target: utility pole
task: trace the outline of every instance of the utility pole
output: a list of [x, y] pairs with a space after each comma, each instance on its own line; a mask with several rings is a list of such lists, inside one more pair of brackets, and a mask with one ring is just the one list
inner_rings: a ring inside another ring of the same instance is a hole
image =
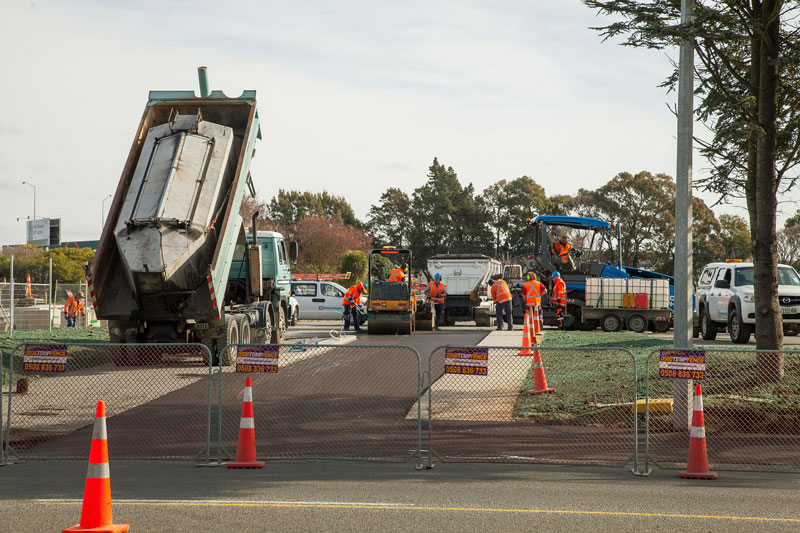
[[[692, 273], [692, 163], [693, 141], [693, 70], [694, 60], [693, 39], [691, 35], [682, 41], [680, 48], [678, 103], [677, 151], [675, 232], [675, 259], [674, 263], [675, 289], [674, 314], [674, 349], [690, 350], [693, 346], [692, 337], [693, 318], [691, 277]], [[673, 424], [676, 429], [687, 429], [691, 424], [693, 394], [692, 389], [692, 380], [677, 380], [673, 380]], [[681, 0], [681, 24], [686, 25], [692, 23], [695, 0]]]
[[36, 186], [28, 182], [24, 181], [21, 183], [29, 186], [33, 188], [33, 217], [34, 223], [36, 220]]

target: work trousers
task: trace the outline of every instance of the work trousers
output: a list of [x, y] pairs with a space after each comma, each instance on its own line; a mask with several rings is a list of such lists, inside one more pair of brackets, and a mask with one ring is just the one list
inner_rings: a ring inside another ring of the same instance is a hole
[[344, 310], [343, 312], [344, 320], [344, 330], [349, 330], [351, 319], [351, 315], [355, 331], [360, 331], [360, 314], [356, 306], [345, 305], [343, 306]]
[[444, 324], [445, 313], [444, 309], [445, 309], [444, 303], [433, 303], [434, 307], [436, 316], [436, 323], [433, 325], [437, 327]]
[[512, 302], [513, 301], [509, 301], [502, 303], [496, 303], [496, 313], [497, 329], [502, 331], [503, 319], [503, 313], [505, 313], [506, 321], [508, 326], [507, 330], [513, 330]]

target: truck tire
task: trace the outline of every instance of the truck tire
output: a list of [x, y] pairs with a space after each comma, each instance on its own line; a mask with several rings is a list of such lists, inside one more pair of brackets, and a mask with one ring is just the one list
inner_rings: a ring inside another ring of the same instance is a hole
[[613, 313], [608, 313], [601, 318], [600, 325], [602, 330], [606, 332], [616, 332], [620, 330], [622, 326], [622, 319], [617, 315]]
[[734, 308], [729, 311], [728, 326], [729, 335], [732, 342], [738, 344], [746, 344], [750, 339], [752, 331], [751, 325], [744, 323], [737, 308]]
[[281, 344], [283, 340], [287, 326], [286, 321], [286, 316], [284, 308], [280, 305], [278, 308], [278, 323], [272, 328], [270, 340], [270, 344]]
[[715, 340], [717, 333], [717, 327], [716, 323], [711, 320], [706, 310], [703, 310], [700, 316], [700, 332], [703, 340]]
[[[226, 315], [225, 319], [226, 339], [226, 344], [231, 345], [235, 345], [239, 344], [239, 329], [236, 317], [231, 315]], [[217, 361], [223, 366], [228, 366], [234, 364], [235, 361], [236, 347], [232, 346], [225, 349], [221, 357], [221, 361]]]
[[641, 314], [636, 313], [629, 316], [626, 321], [626, 325], [627, 329], [633, 332], [639, 333], [643, 333], [647, 329], [648, 323], [647, 319]]
[[244, 314], [235, 315], [237, 321], [237, 325], [239, 332], [239, 344], [251, 344], [251, 330], [248, 317]]
[[660, 333], [665, 333], [670, 329], [670, 325], [668, 320], [662, 320], [658, 321], [654, 320], [650, 321], [651, 327], [653, 332]]

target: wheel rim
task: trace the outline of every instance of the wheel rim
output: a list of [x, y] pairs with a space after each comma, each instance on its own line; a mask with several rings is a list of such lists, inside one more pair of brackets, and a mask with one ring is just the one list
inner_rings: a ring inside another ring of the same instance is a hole
[[734, 337], [739, 337], [740, 329], [740, 325], [738, 319], [738, 315], [735, 311], [731, 315], [731, 325], [730, 323], [731, 335]]
[[607, 329], [612, 330], [616, 330], [619, 326], [619, 320], [615, 317], [606, 317], [604, 320], [604, 324], [606, 328]]
[[646, 330], [646, 324], [641, 317], [636, 316], [631, 319], [631, 325], [630, 329], [638, 332]]
[[701, 330], [704, 335], [707, 333], [708, 329], [708, 319], [706, 314], [702, 315], [701, 324]]

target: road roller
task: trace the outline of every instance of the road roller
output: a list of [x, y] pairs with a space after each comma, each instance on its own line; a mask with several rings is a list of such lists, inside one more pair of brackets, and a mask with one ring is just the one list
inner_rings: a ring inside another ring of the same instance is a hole
[[412, 281], [408, 267], [411, 263], [412, 255], [410, 250], [397, 248], [392, 246], [385, 246], [384, 248], [372, 250], [369, 255], [369, 294], [367, 303], [368, 329], [369, 334], [397, 334], [410, 335], [414, 329], [417, 297], [412, 290]]

